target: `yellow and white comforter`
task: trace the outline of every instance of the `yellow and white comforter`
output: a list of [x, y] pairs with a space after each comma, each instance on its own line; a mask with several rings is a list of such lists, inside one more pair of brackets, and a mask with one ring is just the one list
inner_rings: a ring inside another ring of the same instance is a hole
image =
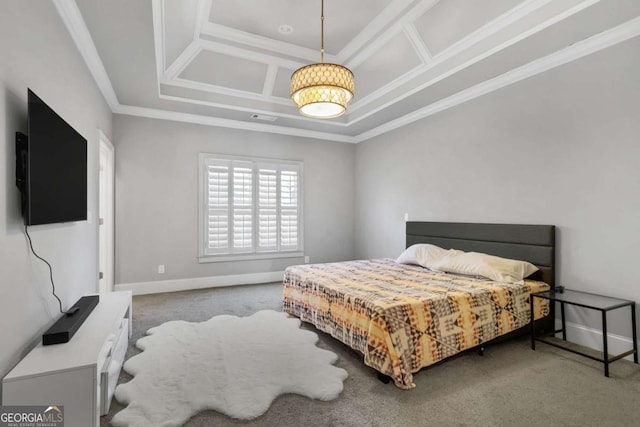
[[[483, 279], [429, 271], [421, 267], [399, 264], [389, 259], [295, 266], [286, 269], [284, 281], [284, 311], [312, 324], [363, 354], [365, 363], [392, 378], [398, 387], [408, 389], [415, 387], [412, 374], [424, 367], [529, 324], [530, 318], [530, 293], [548, 290], [549, 286], [542, 282], [525, 280], [523, 284], [499, 283]], [[536, 298], [534, 302], [535, 320], [549, 313], [548, 301]]]

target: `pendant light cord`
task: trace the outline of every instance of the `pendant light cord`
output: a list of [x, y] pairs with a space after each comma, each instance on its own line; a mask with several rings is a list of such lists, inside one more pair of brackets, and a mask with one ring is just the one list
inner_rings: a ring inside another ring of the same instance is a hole
[[36, 253], [33, 247], [32, 241], [30, 236], [28, 232], [28, 228], [25, 223], [25, 233], [28, 239], [29, 244], [31, 251], [34, 255], [36, 257], [42, 261], [48, 266], [50, 275], [50, 279], [52, 287], [52, 291], [53, 295], [57, 300], [59, 304], [59, 310], [62, 315], [66, 313], [62, 308], [62, 302], [60, 298], [56, 294], [55, 286], [53, 278], [52, 267], [48, 261], [47, 261]]
[[324, 63], [324, 0], [321, 0], [321, 63]]

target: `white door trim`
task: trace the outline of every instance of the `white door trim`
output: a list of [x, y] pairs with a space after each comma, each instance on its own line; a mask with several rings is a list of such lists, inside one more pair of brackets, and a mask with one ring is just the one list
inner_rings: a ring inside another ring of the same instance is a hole
[[[100, 172], [100, 180], [105, 179], [104, 185], [99, 182], [99, 191], [104, 191], [105, 195], [99, 194], [99, 240], [104, 239], [104, 242], [99, 241], [99, 251], [105, 252], [104, 255], [100, 252], [99, 255], [99, 269], [103, 274], [103, 278], [99, 280], [100, 286], [100, 292], [109, 292], [113, 291], [114, 283], [114, 223], [115, 217], [114, 213], [115, 193], [114, 182], [115, 184], [115, 150], [113, 144], [102, 130], [98, 129], [98, 133], [100, 165], [105, 164], [104, 174]], [[105, 202], [104, 211], [101, 205]], [[103, 234], [102, 227], [106, 227]]]

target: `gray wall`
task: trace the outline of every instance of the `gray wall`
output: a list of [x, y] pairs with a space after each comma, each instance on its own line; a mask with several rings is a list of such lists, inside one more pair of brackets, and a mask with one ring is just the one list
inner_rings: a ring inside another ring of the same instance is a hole
[[[97, 136], [98, 127], [110, 136], [112, 114], [105, 103], [68, 32], [50, 1], [3, 1], [0, 6], [0, 134], [4, 137], [0, 149], [0, 317], [0, 376], [4, 376], [19, 360], [53, 321], [59, 317], [57, 302], [51, 295], [51, 287], [46, 266], [30, 254], [24, 232], [19, 203], [19, 193], [15, 186], [15, 131], [27, 132], [27, 87], [31, 88], [69, 123], [88, 140], [88, 209], [95, 215], [97, 208], [98, 161]], [[35, 249], [53, 265], [58, 294], [63, 300], [66, 309], [85, 293], [97, 292], [97, 226], [95, 221], [30, 227]]]
[[[283, 270], [287, 265], [303, 263], [301, 258], [286, 259], [198, 264], [198, 249], [198, 153], [203, 152], [299, 160], [304, 161], [304, 216], [305, 252], [313, 263], [352, 259], [354, 254], [354, 181], [355, 147], [349, 144], [328, 142], [278, 135], [116, 115], [114, 121], [114, 143], [116, 147], [116, 272], [115, 284], [275, 271]], [[166, 265], [166, 273], [162, 275], [157, 273], [158, 264]]]
[[[510, 223], [554, 224], [558, 226], [558, 283], [567, 287], [640, 301], [640, 275], [637, 268], [640, 242], [640, 39], [635, 39], [529, 79], [358, 145], [356, 159], [356, 253], [359, 258], [396, 256], [404, 249], [404, 213], [408, 213], [411, 220]], [[628, 310], [618, 319], [616, 332], [630, 337]], [[599, 327], [599, 322], [581, 314], [575, 321]]]

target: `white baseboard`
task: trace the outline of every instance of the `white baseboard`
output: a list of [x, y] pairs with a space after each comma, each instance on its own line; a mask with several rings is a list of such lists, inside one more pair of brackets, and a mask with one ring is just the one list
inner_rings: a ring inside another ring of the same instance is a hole
[[113, 287], [115, 291], [123, 291], [127, 290], [132, 291], [133, 295], [141, 295], [159, 293], [200, 289], [218, 287], [266, 283], [282, 281], [284, 276], [284, 271], [277, 271], [275, 272], [269, 272], [207, 277], [143, 282], [117, 284]]
[[[601, 330], [594, 329], [586, 326], [570, 322], [566, 322], [566, 327], [567, 341], [600, 351], [603, 351], [603, 335]], [[631, 338], [609, 333], [608, 334], [608, 354], [615, 355], [623, 353], [633, 348], [633, 341]], [[556, 328], [561, 329], [561, 321], [556, 318]], [[626, 360], [633, 361], [633, 355], [625, 357]], [[561, 337], [561, 334], [556, 334], [556, 337]]]

